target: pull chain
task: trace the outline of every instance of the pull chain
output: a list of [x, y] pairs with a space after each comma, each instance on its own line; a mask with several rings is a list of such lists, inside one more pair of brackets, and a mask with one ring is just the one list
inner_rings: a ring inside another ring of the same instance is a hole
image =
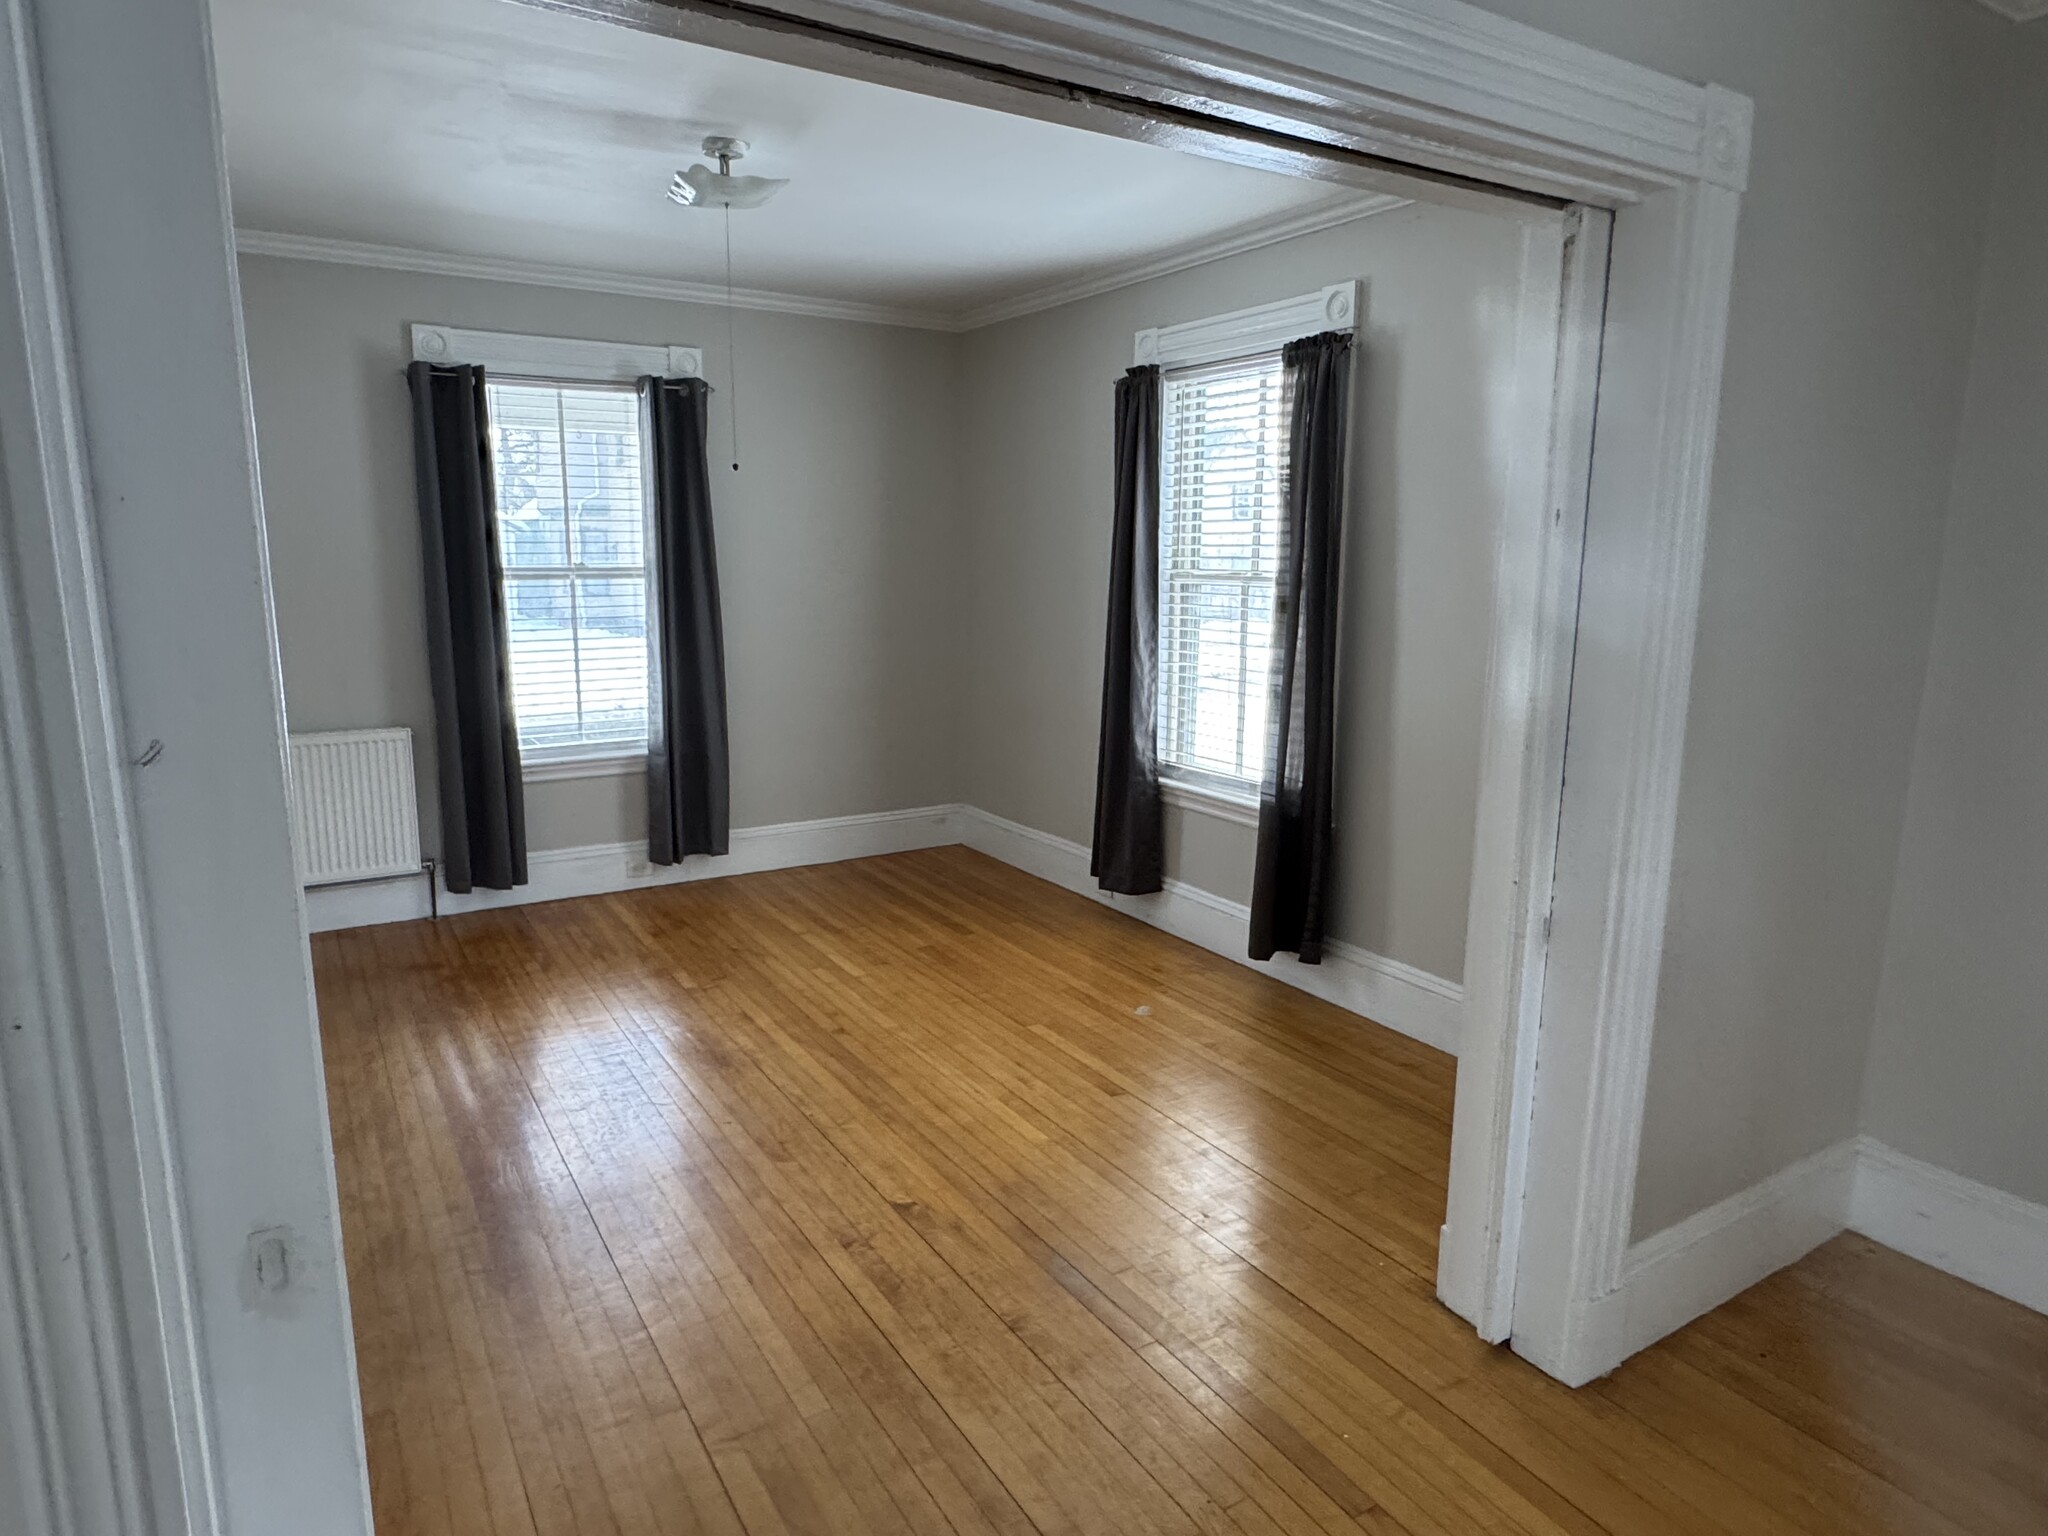
[[732, 396], [729, 410], [733, 471], [739, 471], [738, 397], [733, 290], [730, 215], [732, 206], [728, 202], [724, 207], [725, 272], [727, 300], [728, 356], [728, 385]]

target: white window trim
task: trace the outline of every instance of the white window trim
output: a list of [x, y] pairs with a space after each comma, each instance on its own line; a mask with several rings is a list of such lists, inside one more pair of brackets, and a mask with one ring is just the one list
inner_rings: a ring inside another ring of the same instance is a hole
[[702, 348], [582, 340], [463, 329], [427, 324], [410, 326], [413, 359], [438, 364], [481, 365], [487, 373], [571, 383], [633, 383], [644, 376], [703, 377]]
[[[1175, 325], [1139, 330], [1134, 337], [1134, 360], [1138, 365], [1155, 364], [1167, 372], [1278, 351], [1291, 341], [1326, 331], [1355, 332], [1362, 310], [1362, 278], [1333, 283], [1311, 293]], [[1205, 774], [1161, 761], [1160, 770], [1163, 797], [1168, 804], [1239, 824], [1257, 825], [1258, 782]]]
[[1133, 358], [1138, 365], [1155, 364], [1166, 370], [1199, 366], [1276, 350], [1290, 341], [1327, 331], [1354, 332], [1362, 310], [1362, 279], [1352, 279], [1287, 299], [1211, 317], [1136, 332]]
[[576, 749], [574, 754], [555, 755], [558, 749], [523, 752], [521, 758], [523, 780], [528, 783], [591, 778], [625, 777], [645, 771], [647, 752], [637, 746], [592, 744], [592, 750]]
[[1222, 788], [1177, 776], [1181, 770], [1161, 766], [1161, 797], [1166, 804], [1235, 824], [1257, 827], [1259, 819], [1259, 801], [1256, 789], [1249, 795], [1232, 793]]
[[[84, 458], [125, 470], [166, 379], [208, 408], [198, 461], [246, 458], [242, 376], [177, 325], [139, 326], [106, 296], [117, 290], [133, 222], [83, 220], [54, 240], [59, 197], [114, 177], [137, 134], [153, 134], [167, 166], [199, 164], [218, 152], [197, 9], [72, 0], [77, 26], [29, 29], [25, 6], [0, 6], [0, 50], [30, 87], [0, 97], [0, 137], [23, 182], [0, 231], [20, 278], [6, 297], [27, 343], [32, 461], [4, 516], [65, 534], [17, 545], [30, 589], [102, 595], [61, 607], [58, 645], [0, 630], [0, 665], [48, 665], [79, 720], [0, 758], [0, 805], [49, 789], [49, 824], [79, 831], [108, 883], [106, 908], [141, 920], [94, 924], [48, 896], [41, 863], [2, 860], [0, 931], [10, 945], [39, 913], [66, 942], [21, 942], [26, 967], [0, 969], [0, 995], [43, 1010], [50, 1049], [16, 1060], [55, 1129], [26, 1120], [21, 1224], [0, 1239], [16, 1271], [44, 1282], [25, 1305], [47, 1323], [47, 1376], [0, 1351], [0, 1396], [28, 1404], [28, 1435], [0, 1446], [0, 1521], [52, 1488], [88, 1521], [113, 1504], [106, 1468], [144, 1468], [155, 1442], [128, 1422], [208, 1425], [214, 1398], [296, 1411], [260, 1449], [194, 1432], [166, 1453], [168, 1501], [203, 1511], [194, 1523], [262, 1527], [290, 1495], [265, 1485], [263, 1457], [294, 1456], [300, 1485], [338, 1491], [330, 1506], [368, 1526], [343, 1284], [308, 1292], [290, 1323], [296, 1365], [288, 1384], [248, 1342], [282, 1326], [253, 1314], [200, 1330], [221, 1266], [192, 1263], [214, 1232], [192, 1213], [243, 1204], [249, 1136], [274, 1131], [297, 1156], [264, 1160], [261, 1200], [300, 1229], [316, 1271], [340, 1281], [332, 1188], [300, 1173], [324, 1156], [288, 1060], [245, 1115], [167, 1117], [172, 1086], [214, 1083], [246, 1039], [279, 1050], [314, 1027], [300, 937], [283, 947], [244, 921], [290, 887], [281, 814], [241, 829], [247, 781], [193, 773], [136, 800], [111, 685], [117, 660], [131, 697], [151, 650], [225, 669], [265, 639], [227, 630], [194, 591], [236, 599], [241, 565], [213, 560], [160, 613], [161, 585], [108, 582], [136, 534], [96, 515]], [[1362, 148], [1448, 172], [1618, 208], [1615, 246], [1639, 254], [1567, 340], [1611, 338], [1609, 389], [1656, 407], [1624, 412], [1599, 437], [1584, 608], [1503, 596], [1500, 676], [1538, 678], [1488, 725], [1485, 806], [1497, 771], [1534, 809], [1479, 835], [1474, 888], [1498, 876], [1521, 897], [1496, 970], [1470, 959], [1456, 1144], [1439, 1293], [1450, 1306], [1560, 1379], [1581, 1383], [1610, 1370], [1662, 1324], [1627, 1333], [1616, 1319], [1643, 1300], [1623, 1279], [1662, 957], [1736, 239], [1750, 157], [1752, 102], [1717, 86], [1695, 86], [1470, 6], [1395, 0], [1337, 8], [1191, 6], [1161, 21], [1162, 7], [1062, 8], [1005, 0], [968, 8], [897, 0], [892, 28], [899, 40], [981, 64], [1058, 54], [1077, 77], [1148, 80], [1215, 101], [1218, 113], [1308, 137], [1345, 132]], [[88, 1242], [69, 1264], [41, 1263], [40, 1234], [104, 1209], [100, 1226], [140, 1234], [165, 1338], [156, 1375], [126, 1389], [139, 1414], [112, 1411], [134, 1331], [99, 1301], [123, 1276]], [[233, 278], [221, 199], [211, 190], [164, 200], [159, 292], [202, 321]], [[1572, 773], [1606, 785], [1597, 813], [1565, 818], [1556, 858], [1493, 857], [1554, 816], [1564, 710], [1575, 621], [1609, 636], [1611, 664], [1578, 672]], [[1575, 572], [1586, 498], [1561, 518], [1541, 466], [1550, 439], [1535, 440], [1503, 545], [1533, 592], [1561, 544]], [[174, 860], [142, 866], [135, 853], [174, 819], [220, 835], [227, 899], [180, 900]], [[92, 1112], [95, 1096], [47, 1061], [87, 1050], [94, 1030], [115, 1030], [136, 1084], [120, 1101], [141, 1123]], [[281, 757], [275, 684], [221, 690], [201, 745], [239, 751], [248, 730], [267, 732], [272, 775]], [[217, 932], [234, 932], [246, 957], [200, 1011], [180, 980]], [[70, 978], [77, 953], [115, 980], [113, 1009], [89, 1021]], [[248, 474], [198, 504], [252, 536], [259, 523]], [[1526, 1223], [1503, 1233], [1498, 1212], [1524, 1208], [1520, 1157], [1499, 1125], [1530, 1115]], [[1541, 1002], [1547, 1067], [1537, 1093], [1519, 1070]], [[110, 57], [98, 40], [147, 16], [149, 45]], [[1010, 103], [997, 76], [957, 75], [964, 100]], [[852, 0], [811, 0], [809, 12], [854, 29], [868, 17]], [[95, 347], [121, 352], [126, 366], [74, 383]], [[125, 1158], [140, 1177], [108, 1182], [93, 1169]], [[849, 73], [884, 66], [835, 43]], [[798, 46], [760, 31], [765, 57]], [[1319, 61], [1313, 93], [1298, 86], [1308, 56]], [[69, 96], [106, 111], [49, 112]], [[1482, 1283], [1513, 1300], [1477, 1308]], [[83, 1403], [75, 1437], [58, 1405]], [[70, 1145], [100, 1153], [74, 1169]]]

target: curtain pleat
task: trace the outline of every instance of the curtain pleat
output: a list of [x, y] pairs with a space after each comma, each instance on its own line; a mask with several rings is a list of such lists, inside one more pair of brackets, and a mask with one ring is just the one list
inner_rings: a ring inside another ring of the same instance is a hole
[[1161, 385], [1157, 366], [1132, 367], [1116, 385], [1114, 522], [1091, 871], [1104, 891], [1144, 895], [1162, 890], [1164, 862], [1163, 813], [1157, 759], [1156, 729]]
[[650, 861], [671, 866], [691, 854], [724, 855], [729, 848], [730, 798], [725, 667], [713, 519], [707, 468], [708, 385], [701, 378], [642, 379], [653, 490], [656, 623], [649, 628], [651, 649], [648, 772]]
[[437, 366], [415, 361], [406, 371], [412, 402], [425, 598], [427, 651], [435, 708], [443, 873], [448, 890], [510, 889], [528, 881], [522, 775], [513, 702], [507, 617], [502, 583], [484, 370], [471, 365]]
[[1334, 759], [1339, 589], [1352, 344], [1349, 333], [1324, 333], [1289, 343], [1282, 354], [1290, 424], [1279, 573], [1275, 597], [1275, 632], [1267, 762], [1262, 784], [1248, 951], [1256, 961], [1291, 951], [1307, 964], [1321, 962], [1334, 853]]

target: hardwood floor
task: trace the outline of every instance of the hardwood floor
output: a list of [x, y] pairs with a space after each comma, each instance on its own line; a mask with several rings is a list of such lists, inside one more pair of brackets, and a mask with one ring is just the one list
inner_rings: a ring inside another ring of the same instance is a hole
[[960, 848], [321, 936], [315, 952], [379, 1536], [728, 1532], [1583, 1533], [2041, 1532], [2048, 1527], [2048, 1321], [1857, 1239], [1842, 1239], [1577, 1394], [1479, 1340], [1433, 1300], [1432, 1271], [1448, 1161], [1451, 1059]]

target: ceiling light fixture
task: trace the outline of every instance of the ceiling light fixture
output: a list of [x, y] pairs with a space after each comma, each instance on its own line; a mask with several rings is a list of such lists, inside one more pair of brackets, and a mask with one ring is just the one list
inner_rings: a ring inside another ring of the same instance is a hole
[[747, 141], [727, 136], [710, 136], [702, 142], [702, 152], [718, 161], [717, 171], [701, 163], [675, 173], [667, 192], [669, 199], [685, 207], [723, 207], [729, 209], [760, 208], [787, 184], [787, 179], [731, 175], [732, 164], [746, 155]]
[[732, 269], [731, 210], [760, 208], [787, 184], [786, 179], [731, 175], [732, 163], [744, 156], [748, 143], [735, 137], [714, 135], [702, 140], [702, 152], [718, 161], [717, 171], [701, 163], [674, 173], [666, 196], [685, 208], [720, 208], [724, 215], [725, 288], [728, 325], [728, 387], [733, 471], [739, 471], [738, 393]]

